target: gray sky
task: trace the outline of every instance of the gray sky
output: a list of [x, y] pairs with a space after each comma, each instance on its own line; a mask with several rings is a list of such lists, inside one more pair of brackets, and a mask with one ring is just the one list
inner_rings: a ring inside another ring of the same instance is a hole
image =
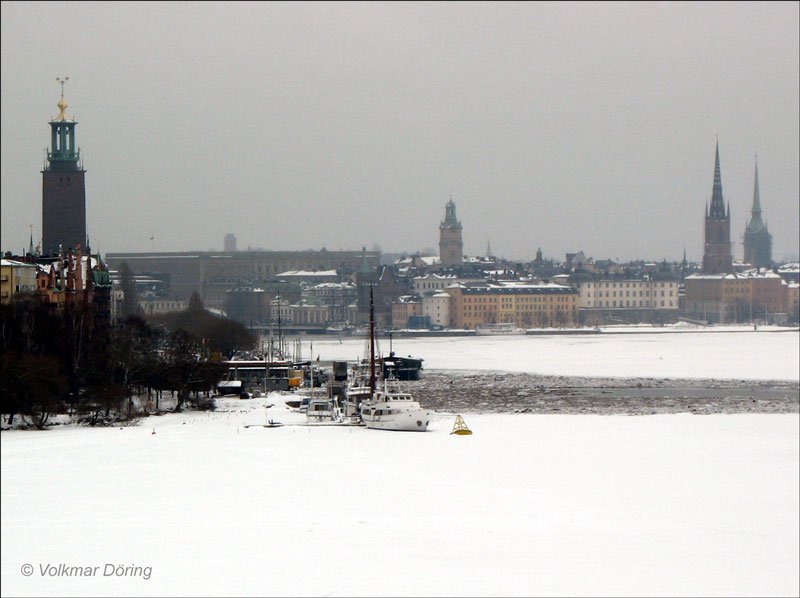
[[41, 235], [41, 166], [60, 92], [56, 77], [70, 76], [66, 91], [86, 169], [88, 228], [93, 249], [103, 252], [221, 249], [225, 233], [235, 233], [239, 246], [276, 250], [380, 248], [389, 252], [438, 248], [438, 226], [451, 193], [463, 228], [465, 254], [483, 255], [489, 241], [494, 254], [515, 259], [531, 259], [539, 246], [549, 258], [580, 250], [598, 259], [680, 259], [685, 245], [690, 261], [702, 258], [704, 205], [712, 195], [715, 138], [719, 136], [724, 198], [731, 204], [734, 257], [742, 258], [742, 237], [752, 202], [754, 155], [758, 153], [761, 199], [777, 258], [799, 254], [799, 3], [622, 4], [520, 3], [42, 3], [2, 2], [2, 249], [17, 251]]

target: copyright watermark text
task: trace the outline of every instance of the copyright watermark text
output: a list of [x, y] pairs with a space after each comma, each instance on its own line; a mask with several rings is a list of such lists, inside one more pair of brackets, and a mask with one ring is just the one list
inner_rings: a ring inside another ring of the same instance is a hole
[[152, 566], [144, 566], [133, 564], [128, 564], [105, 563], [101, 565], [76, 565], [64, 563], [39, 563], [36, 567], [29, 563], [24, 563], [20, 568], [21, 574], [26, 577], [36, 576], [43, 577], [97, 577], [140, 578], [148, 581], [152, 574]]

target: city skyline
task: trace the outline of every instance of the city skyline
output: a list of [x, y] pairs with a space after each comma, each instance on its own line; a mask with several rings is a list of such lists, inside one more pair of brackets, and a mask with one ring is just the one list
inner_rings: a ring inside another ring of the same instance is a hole
[[742, 240], [752, 204], [756, 152], [762, 209], [773, 238], [776, 261], [798, 255], [798, 70], [798, 4], [593, 5], [533, 4], [358, 5], [338, 4], [70, 4], [70, 11], [56, 11], [53, 3], [2, 3], [2, 250], [17, 251], [41, 238], [41, 166], [60, 92], [55, 77], [71, 76], [64, 92], [75, 120], [86, 172], [87, 227], [93, 250], [105, 252], [221, 250], [225, 233], [236, 234], [238, 246], [280, 250], [379, 248], [392, 254], [436, 248], [445, 205], [452, 196], [463, 226], [464, 254], [483, 255], [489, 242], [497, 256], [528, 261], [540, 246], [546, 258], [582, 250], [594, 258], [672, 260], [702, 260], [704, 207], [711, 201], [715, 144], [719, 136], [722, 184], [730, 212], [734, 260], [743, 259]]

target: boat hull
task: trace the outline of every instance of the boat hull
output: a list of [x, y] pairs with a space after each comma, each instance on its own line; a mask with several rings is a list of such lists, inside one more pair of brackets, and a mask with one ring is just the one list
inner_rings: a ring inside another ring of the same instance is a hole
[[408, 357], [401, 357], [397, 356], [392, 352], [389, 357], [381, 360], [381, 366], [384, 379], [391, 378], [395, 378], [402, 381], [415, 381], [420, 379], [420, 371], [422, 368], [423, 359]]
[[389, 415], [362, 415], [362, 419], [367, 428], [372, 429], [400, 431], [418, 431], [422, 432], [427, 431], [431, 416], [431, 412], [424, 410], [415, 410]]

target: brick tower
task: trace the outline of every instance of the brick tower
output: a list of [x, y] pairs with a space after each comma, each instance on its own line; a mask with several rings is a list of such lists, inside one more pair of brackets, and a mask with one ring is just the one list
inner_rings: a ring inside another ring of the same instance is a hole
[[440, 240], [439, 244], [440, 256], [440, 263], [444, 266], [462, 266], [463, 260], [462, 224], [457, 220], [455, 205], [451, 197], [446, 206], [446, 215], [445, 220], [440, 223]]
[[730, 208], [728, 203], [727, 210], [723, 199], [720, 168], [719, 150], [717, 142], [711, 206], [706, 205], [705, 226], [705, 238], [703, 264], [703, 274], [733, 273], [730, 235]]
[[60, 111], [59, 115], [50, 121], [51, 131], [51, 147], [47, 155], [48, 162], [43, 171], [42, 220], [42, 255], [53, 255], [58, 253], [60, 248], [64, 250], [80, 246], [87, 251], [85, 189], [85, 173], [80, 162], [80, 151], [76, 144], [75, 129], [77, 123], [65, 113], [68, 105], [64, 97], [64, 86], [67, 79], [58, 79], [62, 87], [60, 100], [57, 105]]

